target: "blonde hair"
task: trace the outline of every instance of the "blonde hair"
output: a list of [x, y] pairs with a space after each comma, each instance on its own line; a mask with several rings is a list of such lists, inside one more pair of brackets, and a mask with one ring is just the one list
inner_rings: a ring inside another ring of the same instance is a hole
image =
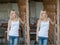
[[[42, 19], [42, 13], [45, 11], [41, 11], [40, 14], [40, 15], [37, 25], [37, 30], [41, 29], [40, 28], [41, 23]], [[48, 17], [48, 16], [47, 15], [47, 17]]]
[[[42, 14], [44, 11], [42, 10], [41, 10], [39, 19], [41, 22], [42, 18]], [[47, 12], [46, 15], [48, 18]], [[45, 12], [46, 12], [47, 11], [45, 11]]]
[[20, 18], [19, 17], [15, 10], [13, 10], [11, 10], [10, 15], [10, 20], [12, 20], [12, 13], [15, 11], [16, 15], [16, 18]]

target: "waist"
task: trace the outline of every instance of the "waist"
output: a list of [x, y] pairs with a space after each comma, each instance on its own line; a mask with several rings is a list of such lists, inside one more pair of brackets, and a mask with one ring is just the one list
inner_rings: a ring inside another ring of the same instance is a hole
[[9, 30], [19, 30], [19, 27], [13, 27]]
[[49, 30], [49, 26], [48, 28], [46, 27], [42, 27], [44, 28], [40, 28], [40, 32], [41, 31], [43, 30], [44, 32], [44, 30], [47, 31]]
[[14, 31], [10, 30], [8, 35], [11, 36], [19, 36], [19, 31], [17, 30], [18, 31], [14, 30], [12, 30]]
[[38, 36], [41, 37], [48, 37], [48, 29], [47, 31], [43, 30], [41, 32], [41, 29], [38, 33]]

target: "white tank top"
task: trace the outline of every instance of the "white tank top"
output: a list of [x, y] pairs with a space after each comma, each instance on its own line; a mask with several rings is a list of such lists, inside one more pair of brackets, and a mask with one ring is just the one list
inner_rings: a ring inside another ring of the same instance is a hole
[[19, 20], [17, 21], [13, 22], [15, 21], [11, 21], [11, 27], [9, 32], [9, 36], [19, 36]]
[[48, 33], [49, 27], [49, 20], [47, 21], [41, 21], [39, 33], [38, 31], [38, 37], [48, 37]]

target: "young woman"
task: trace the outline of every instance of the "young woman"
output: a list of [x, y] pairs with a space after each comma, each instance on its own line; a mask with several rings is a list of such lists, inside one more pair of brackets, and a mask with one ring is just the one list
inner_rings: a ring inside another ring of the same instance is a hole
[[23, 25], [24, 23], [18, 16], [15, 10], [12, 10], [10, 13], [10, 18], [8, 22], [7, 35], [7, 40], [9, 41], [9, 45], [18, 45], [19, 35], [18, 31], [19, 33], [19, 29], [20, 21]]
[[36, 36], [36, 40], [38, 43], [38, 45], [48, 45], [48, 34], [50, 23], [53, 25], [54, 25], [54, 23], [47, 15], [46, 11], [41, 11], [39, 21], [38, 19], [37, 27]]

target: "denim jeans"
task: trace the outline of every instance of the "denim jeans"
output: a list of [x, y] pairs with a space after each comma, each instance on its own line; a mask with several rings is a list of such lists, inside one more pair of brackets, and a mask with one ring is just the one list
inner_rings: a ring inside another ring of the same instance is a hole
[[9, 36], [9, 41], [8, 45], [18, 45], [18, 43], [19, 37], [17, 36]]
[[48, 38], [46, 37], [38, 37], [38, 45], [48, 45]]

